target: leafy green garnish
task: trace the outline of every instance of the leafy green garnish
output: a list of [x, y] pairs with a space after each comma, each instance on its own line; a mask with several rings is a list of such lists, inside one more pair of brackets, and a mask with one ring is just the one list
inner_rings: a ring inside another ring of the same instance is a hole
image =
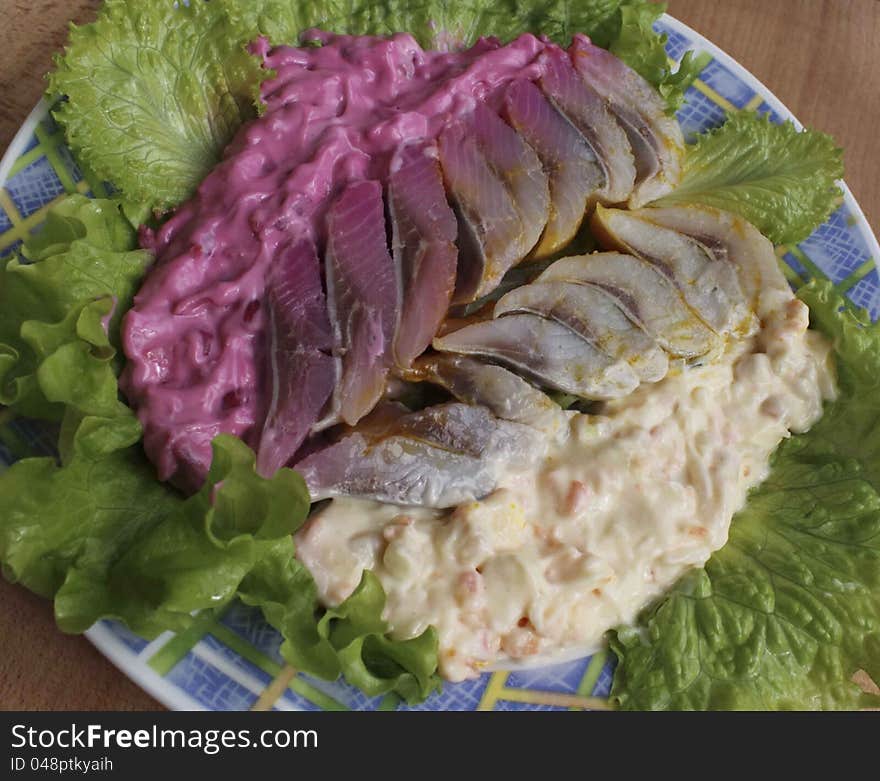
[[412, 32], [425, 47], [454, 47], [469, 44], [483, 34], [509, 40], [524, 32], [546, 35], [566, 46], [575, 32], [585, 33], [623, 59], [661, 91], [671, 111], [678, 106], [696, 68], [688, 56], [676, 73], [670, 69], [664, 49], [665, 38], [650, 27], [666, 6], [642, 0], [531, 0], [466, 0], [450, 3], [439, 0], [316, 0], [308, 3], [286, 0], [192, 0], [187, 4], [173, 0], [106, 0], [94, 23], [71, 29], [69, 45], [49, 80], [49, 94], [68, 97], [54, 113], [65, 128], [68, 143], [79, 159], [97, 175], [111, 182], [127, 200], [158, 210], [174, 206], [190, 196], [215, 163], [241, 123], [253, 116], [260, 83], [268, 74], [246, 50], [246, 44], [262, 33], [274, 43], [297, 44], [303, 31], [311, 27], [358, 34], [388, 34], [400, 31]]
[[799, 292], [813, 313], [813, 325], [833, 339], [837, 351], [840, 393], [813, 430], [784, 442], [774, 457], [770, 477], [750, 494], [747, 506], [733, 520], [728, 544], [712, 556], [704, 569], [688, 574], [669, 595], [645, 614], [636, 628], [618, 630], [611, 644], [620, 659], [611, 696], [627, 709], [806, 709], [851, 708], [880, 705], [850, 680], [859, 669], [880, 681], [880, 327], [855, 314], [828, 282], [813, 282]]
[[686, 52], [678, 66], [673, 71], [665, 47], [668, 36], [654, 32], [652, 25], [666, 10], [666, 3], [640, 2], [624, 2], [620, 9], [620, 26], [609, 42], [608, 47], [612, 53], [621, 59], [657, 88], [665, 100], [668, 113], [674, 113], [684, 101], [684, 93], [703, 68], [704, 62], [694, 57], [693, 51]]
[[67, 404], [86, 414], [113, 415], [121, 405], [118, 401], [115, 375], [119, 319], [128, 306], [153, 256], [135, 248], [135, 233], [114, 202], [72, 195], [51, 210], [43, 231], [25, 243], [22, 257], [7, 259], [0, 274], [0, 403], [29, 416], [60, 420]]
[[253, 106], [262, 71], [218, 2], [159, 0], [140, 2], [105, 0], [95, 23], [72, 28], [65, 55], [56, 58], [56, 69], [49, 77], [49, 93], [69, 98], [54, 113], [65, 128], [68, 145], [95, 174], [112, 182], [128, 199], [157, 208], [170, 207], [189, 197], [215, 163], [241, 122], [255, 114]]
[[404, 641], [392, 641], [387, 634], [388, 626], [381, 616], [385, 602], [385, 594], [377, 578], [370, 571], [364, 571], [361, 582], [347, 600], [337, 607], [326, 611], [316, 624], [315, 618], [316, 594], [314, 582], [307, 569], [294, 557], [291, 547], [263, 559], [239, 587], [239, 595], [245, 603], [261, 607], [267, 619], [285, 637], [280, 653], [295, 667], [327, 679], [333, 679], [343, 674], [347, 681], [372, 697], [394, 691], [410, 704], [421, 701], [442, 687], [436, 672], [438, 639], [434, 627], [428, 627], [420, 636]]
[[725, 124], [700, 136], [685, 154], [682, 181], [673, 192], [653, 204], [658, 206], [697, 202], [741, 214], [776, 244], [794, 243], [805, 238], [830, 215], [839, 203], [841, 193], [835, 182], [843, 176], [842, 152], [829, 135], [814, 130], [798, 131], [792, 123], [774, 124], [766, 117], [751, 112], [739, 112], [729, 116]]
[[685, 90], [699, 70], [689, 52], [674, 72], [665, 51], [666, 36], [654, 31], [652, 25], [666, 11], [666, 4], [639, 0], [534, 0], [525, 4], [519, 0], [464, 0], [452, 3], [439, 0], [402, 0], [339, 2], [328, 0], [299, 4], [289, 0], [222, 0], [239, 29], [266, 36], [274, 43], [296, 43], [302, 31], [315, 27], [345, 33], [382, 35], [410, 31], [424, 48], [456, 48], [472, 44], [478, 37], [491, 35], [507, 42], [526, 32], [546, 36], [566, 47], [575, 33], [587, 34], [597, 45], [607, 48], [630, 65], [662, 93], [671, 112], [680, 106]]
[[220, 436], [213, 441], [213, 459], [206, 485], [188, 500], [158, 480], [140, 445], [141, 427], [131, 410], [118, 400], [117, 367], [114, 357], [119, 312], [111, 319], [112, 308], [127, 309], [135, 286], [151, 258], [147, 252], [134, 250], [135, 234], [115, 203], [70, 196], [51, 210], [44, 231], [25, 242], [24, 254], [36, 262], [28, 265], [13, 259], [0, 274], [0, 325], [6, 344], [0, 357], [8, 385], [16, 390], [15, 409], [38, 409], [62, 420], [59, 444], [60, 463], [54, 458], [25, 458], [0, 473], [0, 562], [6, 577], [54, 600], [56, 617], [62, 630], [80, 633], [104, 616], [119, 619], [148, 639], [166, 630], [180, 631], [191, 624], [193, 611], [222, 608], [237, 596], [259, 607], [283, 636], [282, 654], [300, 670], [332, 680], [343, 674], [370, 695], [393, 691], [412, 703], [436, 690], [437, 640], [433, 630], [407, 641], [392, 640], [381, 617], [386, 598], [378, 581], [366, 574], [360, 588], [339, 607], [322, 612], [311, 573], [296, 559], [292, 535], [308, 516], [309, 494], [300, 476], [284, 468], [267, 481], [255, 473], [253, 451], [234, 437]]

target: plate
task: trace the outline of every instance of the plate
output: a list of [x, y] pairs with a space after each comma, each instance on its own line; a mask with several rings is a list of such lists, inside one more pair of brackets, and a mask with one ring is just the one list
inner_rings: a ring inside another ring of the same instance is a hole
[[[199, 614], [190, 629], [178, 634], [165, 633], [149, 643], [116, 622], [100, 621], [85, 634], [120, 669], [163, 704], [172, 709], [377, 710], [407, 709], [393, 695], [372, 699], [344, 683], [319, 681], [290, 669], [279, 655], [280, 636], [262, 619], [260, 612], [235, 602], [221, 615]], [[8, 255], [41, 224], [49, 207], [66, 193], [79, 192], [93, 197], [107, 195], [103, 184], [79, 170], [45, 102], [40, 102], [25, 121], [0, 164], [0, 256]], [[613, 661], [606, 652], [549, 667], [488, 673], [472, 681], [444, 685], [443, 691], [412, 710], [578, 710], [604, 708], [613, 675]], [[880, 312], [880, 278], [873, 259], [880, 258], [880, 248], [851, 192], [844, 186], [844, 202], [825, 223], [801, 244], [776, 248], [787, 278], [796, 285], [812, 277], [827, 278], [876, 321]], [[727, 111], [752, 110], [769, 115], [774, 122], [797, 119], [757, 79], [699, 34], [667, 15], [655, 27], [668, 35], [667, 52], [675, 60], [690, 48], [706, 53], [709, 58], [677, 116], [687, 138], [723, 122]], [[53, 451], [53, 431], [20, 421], [13, 424], [13, 433], [44, 453]], [[0, 466], [15, 460], [8, 444], [0, 441]]]

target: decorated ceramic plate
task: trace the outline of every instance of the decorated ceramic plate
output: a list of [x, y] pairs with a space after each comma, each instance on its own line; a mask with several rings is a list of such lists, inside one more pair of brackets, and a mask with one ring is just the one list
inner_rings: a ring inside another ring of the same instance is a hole
[[[164, 632], [148, 642], [117, 622], [102, 619], [85, 634], [113, 663], [166, 706], [176, 709], [379, 710], [408, 708], [394, 693], [371, 698], [341, 681], [329, 682], [305, 675], [287, 664], [279, 651], [281, 636], [264, 620], [260, 611], [235, 600], [219, 613], [207, 611], [198, 615], [190, 627], [179, 633]], [[69, 192], [98, 197], [108, 194], [104, 183], [85, 174], [77, 165], [45, 103], [41, 102], [26, 120], [0, 164], [0, 255], [8, 255], [41, 225], [49, 208]], [[550, 666], [491, 671], [464, 682], [448, 683], [414, 709], [447, 710], [574, 710], [606, 708], [614, 671], [611, 652], [603, 651]], [[776, 247], [788, 280], [794, 285], [812, 278], [829, 279], [837, 289], [876, 320], [880, 311], [880, 279], [875, 265], [880, 249], [857, 203], [844, 186], [844, 200], [825, 223], [800, 243]], [[677, 115], [686, 139], [722, 123], [729, 111], [759, 112], [778, 122], [789, 119], [799, 126], [789, 111], [746, 70], [698, 34], [666, 15], [655, 26], [667, 36], [667, 56], [676, 61], [688, 50], [698, 51], [702, 68]], [[12, 464], [23, 442], [42, 452], [53, 451], [55, 431], [24, 422], [8, 425], [0, 451], [0, 461]]]

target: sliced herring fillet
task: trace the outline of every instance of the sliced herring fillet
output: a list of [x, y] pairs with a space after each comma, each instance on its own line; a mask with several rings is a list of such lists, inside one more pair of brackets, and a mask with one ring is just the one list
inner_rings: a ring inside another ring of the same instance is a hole
[[634, 256], [611, 252], [563, 258], [555, 262], [538, 277], [538, 282], [564, 281], [596, 287], [614, 300], [625, 314], [652, 337], [670, 354], [676, 357], [691, 359], [713, 352], [719, 344], [719, 337], [702, 322], [685, 303], [680, 293], [670, 280], [648, 262]]
[[367, 418], [362, 430], [354, 429], [326, 448], [310, 455], [295, 466], [305, 480], [313, 501], [338, 496], [355, 496], [404, 505], [444, 508], [481, 498], [491, 492], [512, 465], [521, 466], [540, 454], [542, 438], [533, 428], [496, 418], [484, 407], [450, 402], [411, 413], [377, 410], [382, 419], [374, 424]]
[[639, 380], [631, 366], [624, 361], [615, 361], [568, 328], [555, 321], [530, 314], [513, 314], [473, 324], [434, 340], [434, 348], [440, 351], [484, 357], [504, 364], [545, 386], [586, 398], [601, 400], [616, 398], [627, 395], [638, 386]]
[[626, 316], [615, 300], [596, 287], [563, 281], [544, 281], [520, 287], [505, 295], [495, 306], [494, 317], [517, 312], [528, 312], [552, 319], [573, 330], [610, 358], [628, 362], [642, 382], [655, 382], [663, 378], [668, 370], [668, 359], [666, 354], [648, 334]]
[[536, 258], [547, 257], [565, 246], [577, 233], [586, 212], [606, 183], [604, 171], [589, 143], [564, 115], [559, 112], [532, 82], [518, 79], [510, 85], [505, 96], [504, 109], [507, 119], [537, 153], [549, 178], [549, 217], [540, 241], [531, 254]]

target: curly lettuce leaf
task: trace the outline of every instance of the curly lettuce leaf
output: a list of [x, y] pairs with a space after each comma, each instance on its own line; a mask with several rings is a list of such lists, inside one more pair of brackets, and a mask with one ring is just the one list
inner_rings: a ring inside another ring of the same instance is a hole
[[435, 630], [431, 626], [417, 637], [406, 640], [391, 640], [387, 624], [382, 618], [386, 596], [377, 578], [370, 571], [365, 571], [360, 584], [342, 604], [326, 611], [317, 623], [314, 619], [317, 593], [314, 581], [306, 568], [295, 557], [292, 549], [282, 548], [273, 556], [264, 558], [241, 584], [239, 595], [244, 603], [261, 607], [265, 618], [285, 637], [279, 652], [294, 667], [331, 680], [342, 674], [349, 683], [356, 686], [369, 696], [379, 696], [393, 691], [410, 704], [420, 702], [442, 687], [436, 672], [438, 639]]
[[666, 5], [645, 0], [534, 0], [525, 4], [519, 0], [465, 0], [453, 3], [430, 0], [379, 2], [321, 0], [310, 3], [296, 3], [289, 0], [222, 0], [240, 29], [248, 31], [251, 37], [261, 33], [274, 43], [297, 43], [303, 31], [314, 27], [356, 34], [389, 34], [400, 31], [411, 32], [424, 47], [447, 49], [470, 45], [479, 37], [491, 35], [507, 41], [525, 32], [544, 35], [567, 47], [574, 33], [586, 33], [597, 45], [607, 48], [630, 65], [662, 93], [671, 114], [681, 105], [685, 89], [701, 69], [689, 52], [675, 71], [671, 67], [665, 51], [666, 36], [653, 31], [653, 24], [666, 11]]
[[[233, 598], [242, 579], [270, 550], [273, 542], [281, 540], [292, 546], [290, 536], [307, 516], [308, 495], [300, 476], [284, 469], [266, 481], [254, 472], [252, 451], [234, 437], [220, 436], [212, 443], [214, 458], [206, 484], [199, 493], [183, 501], [166, 488], [155, 509], [124, 500], [115, 483], [122, 471], [139, 473], [142, 490], [154, 490], [147, 485], [158, 485], [148, 463], [132, 469], [139, 452], [112, 451], [95, 455], [83, 453], [77, 436], [72, 461], [53, 475], [58, 496], [48, 497], [49, 506], [58, 505], [67, 490], [89, 491], [89, 498], [76, 496], [77, 507], [88, 508], [88, 519], [107, 524], [90, 538], [104, 543], [85, 547], [76, 553], [55, 596], [55, 616], [62, 630], [81, 633], [102, 616], [121, 619], [134, 631], [150, 638], [165, 630], [186, 628], [192, 611], [223, 606]], [[87, 418], [83, 425], [118, 425]], [[108, 511], [107, 494], [117, 499]]]
[[8, 259], [0, 272], [0, 402], [22, 415], [59, 420], [68, 404], [85, 414], [114, 415], [122, 406], [117, 399], [116, 378], [119, 322], [153, 257], [148, 252], [135, 249], [135, 232], [114, 202], [71, 195], [51, 209], [43, 229], [25, 242], [21, 256]]
[[410, 32], [424, 48], [452, 49], [472, 44], [478, 37], [491, 35], [507, 41], [524, 32], [547, 35], [567, 45], [573, 33], [582, 32], [595, 37], [598, 44], [606, 47], [619, 35], [620, 19], [619, 9], [623, 3], [645, 4], [644, 0], [586, 0], [576, 3], [565, 0], [534, 0], [528, 3], [512, 0], [489, 2], [485, 0], [463, 0], [451, 3], [432, 0], [369, 2], [365, 0], [321, 0], [309, 3], [298, 3], [291, 0], [221, 0], [236, 21], [238, 27], [251, 35], [262, 34], [275, 44], [297, 44], [302, 32], [313, 27], [351, 34], [387, 35], [397, 32]]
[[740, 214], [778, 245], [801, 241], [827, 219], [840, 202], [841, 194], [836, 182], [843, 177], [842, 152], [829, 135], [813, 130], [798, 131], [792, 123], [774, 124], [766, 117], [750, 112], [731, 114], [723, 125], [702, 135], [686, 152], [681, 183], [673, 192], [653, 204], [659, 206], [687, 203], [702, 203]]
[[305, 567], [296, 560], [292, 535], [306, 518], [310, 499], [301, 477], [290, 469], [281, 469], [268, 481], [255, 473], [253, 452], [240, 440], [222, 435], [213, 441], [214, 460], [206, 483], [200, 492], [187, 500], [157, 480], [139, 445], [142, 430], [132, 414], [110, 418], [88, 417], [80, 419], [67, 445], [63, 466], [50, 458], [25, 458], [0, 474], [0, 556], [5, 577], [55, 601], [57, 625], [66, 632], [82, 632], [100, 618], [116, 618], [147, 639], [167, 630], [180, 631], [191, 625], [194, 611], [221, 608], [237, 597], [260, 608], [285, 637], [281, 653], [300, 670], [332, 681], [342, 675], [370, 695], [393, 691], [411, 703], [419, 701], [436, 689], [437, 641], [432, 629], [412, 640], [393, 641], [381, 616], [386, 598], [379, 582], [369, 574], [348, 600], [321, 615], [314, 582]]
[[685, 92], [706, 64], [703, 60], [695, 57], [692, 51], [687, 52], [673, 71], [665, 48], [668, 36], [654, 32], [653, 25], [663, 14], [667, 7], [665, 3], [643, 2], [624, 2], [620, 9], [620, 26], [607, 46], [611, 52], [624, 61], [650, 83], [656, 87], [666, 102], [667, 113], [672, 114], [683, 104]]
[[94, 23], [72, 28], [65, 54], [56, 58], [56, 70], [49, 76], [49, 93], [67, 98], [54, 113], [64, 127], [69, 147], [95, 174], [109, 181], [130, 200], [162, 210], [189, 197], [214, 164], [240, 124], [254, 114], [253, 100], [262, 73], [256, 60], [244, 50], [246, 43], [234, 29], [220, 3], [195, 0], [187, 4], [173, 0], [148, 0], [144, 2], [105, 0]]
[[838, 355], [840, 395], [812, 431], [786, 441], [776, 453], [769, 478], [751, 493], [746, 507], [734, 518], [728, 544], [712, 556], [704, 569], [688, 574], [667, 597], [647, 612], [636, 627], [618, 630], [611, 643], [619, 661], [611, 696], [625, 709], [844, 709], [880, 706], [878, 699], [863, 692], [851, 679], [860, 670], [880, 681], [880, 328], [852, 311], [829, 283], [812, 282], [799, 293], [811, 309], [814, 326], [832, 338]]

